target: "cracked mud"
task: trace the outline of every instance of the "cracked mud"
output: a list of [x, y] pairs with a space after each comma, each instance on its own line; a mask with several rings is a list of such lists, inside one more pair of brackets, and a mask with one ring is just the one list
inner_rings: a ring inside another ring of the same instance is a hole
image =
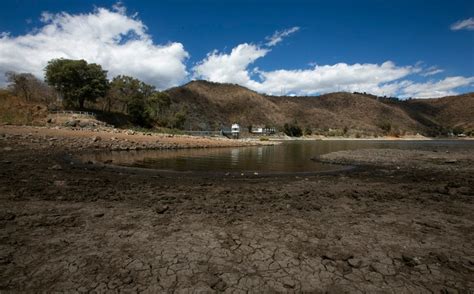
[[437, 169], [418, 169], [405, 162], [401, 169], [388, 165], [366, 165], [349, 172], [311, 176], [253, 177], [233, 177], [166, 174], [109, 168], [92, 165], [77, 166], [65, 163], [61, 156], [70, 151], [66, 145], [51, 150], [46, 137], [27, 144], [21, 136], [11, 136], [0, 140], [0, 291], [73, 292], [198, 292], [202, 293], [287, 292], [329, 292], [450, 293], [474, 291], [474, 197], [473, 157], [463, 153], [459, 163], [439, 161]]

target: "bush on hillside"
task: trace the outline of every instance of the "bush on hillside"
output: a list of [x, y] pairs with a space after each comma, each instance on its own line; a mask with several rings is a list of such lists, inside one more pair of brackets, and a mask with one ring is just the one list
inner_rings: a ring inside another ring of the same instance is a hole
[[301, 137], [303, 134], [301, 127], [298, 126], [296, 122], [295, 122], [291, 124], [285, 122], [283, 132], [287, 135], [291, 137]]

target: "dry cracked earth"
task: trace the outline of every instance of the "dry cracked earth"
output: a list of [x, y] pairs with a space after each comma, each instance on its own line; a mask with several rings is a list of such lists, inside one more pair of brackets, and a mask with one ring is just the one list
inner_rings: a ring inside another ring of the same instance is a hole
[[222, 175], [173, 174], [72, 163], [64, 155], [75, 152], [64, 138], [61, 145], [51, 149], [49, 137], [30, 138], [0, 135], [0, 291], [23, 292], [81, 292], [248, 293], [277, 292], [302, 293], [472, 293], [474, 289], [474, 175], [472, 171], [472, 157], [464, 157], [459, 161], [440, 162], [438, 169], [424, 169], [406, 164], [401, 167], [386, 165], [360, 165], [355, 170], [331, 174], [235, 177]]

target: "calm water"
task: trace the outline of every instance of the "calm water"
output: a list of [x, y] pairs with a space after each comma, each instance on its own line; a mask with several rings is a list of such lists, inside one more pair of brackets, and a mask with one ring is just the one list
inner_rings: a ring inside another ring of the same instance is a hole
[[231, 172], [255, 172], [284, 173], [328, 171], [341, 168], [339, 166], [315, 162], [310, 159], [320, 155], [336, 151], [345, 150], [376, 148], [389, 148], [439, 150], [470, 149], [474, 150], [474, 141], [377, 141], [355, 141], [346, 140], [342, 141], [295, 141], [285, 142], [279, 145], [271, 146], [207, 149], [150, 151], [127, 151], [100, 153], [87, 156], [86, 160], [93, 160], [101, 162], [112, 160], [112, 164], [126, 166], [150, 168], [163, 170], [186, 171]]

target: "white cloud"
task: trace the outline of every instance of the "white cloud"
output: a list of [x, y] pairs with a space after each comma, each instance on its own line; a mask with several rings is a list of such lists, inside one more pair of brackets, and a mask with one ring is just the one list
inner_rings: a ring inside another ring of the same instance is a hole
[[[314, 66], [310, 69], [263, 71], [256, 68], [248, 69], [256, 60], [265, 56], [271, 50], [247, 43], [236, 46], [229, 54], [214, 51], [193, 68], [194, 78], [200, 78], [216, 82], [236, 83], [259, 92], [278, 95], [285, 94], [310, 95], [320, 93], [339, 91], [364, 91], [382, 95], [391, 95], [399, 89], [399, 85], [390, 85], [387, 83], [395, 81], [419, 71], [419, 67], [411, 66], [400, 67], [389, 61], [381, 64], [352, 64], [340, 63], [333, 65]], [[252, 74], [258, 75], [259, 79], [252, 78]]]
[[458, 94], [454, 89], [465, 86], [471, 86], [474, 82], [474, 77], [470, 77], [468, 78], [460, 76], [453, 77], [447, 77], [441, 80], [437, 81], [430, 81], [423, 83], [418, 83], [408, 82], [405, 86], [400, 89], [401, 95], [399, 96], [405, 97], [428, 98], [434, 98]]
[[461, 30], [474, 30], [474, 18], [472, 17], [467, 19], [458, 21], [452, 24], [450, 28], [454, 31]]
[[424, 70], [421, 74], [421, 75], [425, 77], [435, 75], [444, 72], [444, 70], [440, 69], [435, 66], [432, 66]]
[[248, 66], [258, 59], [266, 55], [270, 50], [251, 44], [244, 43], [237, 46], [228, 54], [220, 53], [218, 51], [214, 51], [207, 55], [208, 56], [193, 68], [195, 78], [201, 78], [215, 82], [228, 83], [237, 83], [252, 88], [258, 87], [258, 83], [251, 79], [249, 71], [247, 70]]
[[267, 42], [266, 45], [270, 47], [274, 46], [282, 41], [283, 39], [284, 38], [296, 32], [300, 29], [300, 28], [296, 26], [285, 30], [280, 31], [276, 31], [272, 36], [266, 37]]
[[398, 66], [390, 60], [380, 64], [371, 63], [357, 64], [338, 63], [333, 65], [312, 65], [311, 68], [290, 70], [283, 69], [270, 71], [266, 71], [251, 67], [258, 59], [266, 56], [272, 49], [245, 43], [237, 46], [229, 53], [213, 51], [193, 68], [193, 78], [200, 78], [215, 82], [228, 83], [236, 83], [262, 93], [277, 95], [312, 95], [339, 91], [358, 92], [368, 92], [376, 95], [425, 98], [430, 97], [438, 97], [456, 94], [455, 89], [459, 87], [470, 86], [474, 83], [474, 78], [456, 77], [448, 77], [440, 81], [432, 81], [424, 83], [415, 83], [406, 79], [413, 75], [431, 76], [444, 71], [434, 66], [425, 68], [422, 62], [406, 66]]
[[147, 28], [137, 17], [126, 15], [126, 8], [119, 3], [111, 9], [99, 8], [90, 13], [73, 15], [66, 13], [53, 14], [45, 12], [41, 15], [42, 26], [27, 34], [14, 37], [6, 32], [0, 33], [0, 84], [5, 83], [3, 79], [5, 71], [30, 72], [40, 78], [43, 78], [43, 70], [49, 60], [56, 58], [82, 59], [102, 65], [104, 69], [108, 70], [110, 77], [120, 74], [124, 74], [134, 76], [160, 88], [165, 88], [176, 85], [185, 80], [188, 75], [185, 64], [188, 54], [181, 43], [170, 43], [162, 45], [154, 44], [151, 36], [147, 34]]
[[408, 66], [404, 67], [397, 66], [392, 62], [388, 61], [381, 64], [352, 64], [340, 63], [333, 65], [314, 66], [313, 68], [300, 70], [278, 70], [266, 72], [262, 71], [259, 72], [262, 81], [254, 90], [274, 94], [282, 94], [293, 93], [299, 95], [307, 95], [339, 91], [359, 91], [368, 92], [381, 95], [391, 95], [393, 91], [387, 86], [383, 87], [387, 83], [398, 80], [411, 74], [415, 71], [415, 67]]

